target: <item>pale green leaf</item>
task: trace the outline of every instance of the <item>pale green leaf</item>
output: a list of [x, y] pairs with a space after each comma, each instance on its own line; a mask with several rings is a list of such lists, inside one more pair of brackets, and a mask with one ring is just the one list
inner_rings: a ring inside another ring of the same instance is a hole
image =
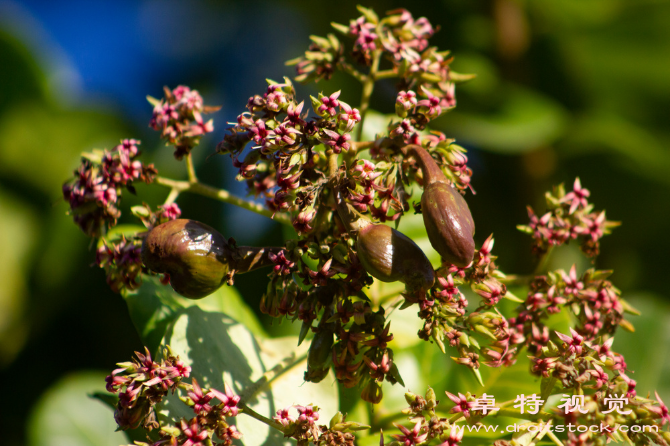
[[63, 378], [46, 391], [38, 401], [33, 409], [28, 422], [28, 446], [118, 446], [129, 442], [124, 432], [116, 432], [117, 425], [114, 420], [113, 411], [89, 395], [97, 391], [105, 392], [105, 374], [96, 372], [79, 372]]
[[[306, 354], [310, 345], [306, 343], [296, 349], [297, 338], [293, 337], [258, 341], [242, 324], [219, 312], [207, 312], [195, 305], [181, 311], [169, 329], [163, 343], [171, 346], [173, 352], [192, 367], [192, 375], [203, 386], [224, 390], [224, 382], [232, 387], [235, 392], [242, 395], [277, 364], [291, 357], [298, 359], [280, 375], [247, 402], [252, 409], [269, 418], [275, 415], [277, 410], [295, 404], [301, 405], [314, 404], [321, 408], [320, 415], [327, 421], [338, 411], [338, 391], [332, 371], [320, 384], [305, 383], [303, 377], [306, 366]], [[234, 422], [244, 436], [242, 440], [244, 445], [282, 444], [282, 435], [277, 431], [241, 413]], [[173, 423], [179, 419], [193, 417], [193, 412], [174, 395], [159, 407], [160, 418]]]

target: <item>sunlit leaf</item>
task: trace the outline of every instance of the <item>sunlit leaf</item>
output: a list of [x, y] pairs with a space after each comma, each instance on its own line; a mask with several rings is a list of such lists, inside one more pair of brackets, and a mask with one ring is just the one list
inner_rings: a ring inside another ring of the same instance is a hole
[[[306, 342], [296, 349], [297, 341], [295, 337], [276, 339], [258, 340], [241, 324], [221, 312], [208, 312], [194, 306], [181, 311], [171, 326], [164, 340], [164, 344], [169, 345], [178, 356], [192, 367], [192, 374], [202, 386], [224, 390], [224, 382], [232, 387], [236, 393], [245, 395], [245, 389], [255, 386], [255, 382], [276, 365], [288, 357], [294, 357], [297, 361], [288, 360], [292, 365], [252, 397], [248, 398], [249, 407], [270, 419], [280, 409], [293, 404], [317, 404], [321, 409], [320, 415], [327, 421], [338, 411], [338, 393], [332, 372], [319, 384], [304, 383], [303, 376], [306, 366], [306, 356], [309, 346]], [[267, 440], [271, 444], [281, 444], [283, 440], [279, 432], [245, 415], [239, 415], [234, 422], [244, 435], [243, 442], [246, 446], [264, 444]], [[194, 412], [173, 395], [159, 409], [161, 419], [174, 422], [181, 418], [191, 418]]]

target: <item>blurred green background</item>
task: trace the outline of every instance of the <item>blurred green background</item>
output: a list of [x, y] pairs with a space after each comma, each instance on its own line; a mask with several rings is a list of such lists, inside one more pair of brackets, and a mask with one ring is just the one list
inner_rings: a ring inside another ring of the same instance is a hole
[[[210, 156], [226, 125], [242, 111], [248, 97], [265, 90], [265, 78], [277, 79], [294, 73], [282, 63], [306, 50], [309, 35], [330, 32], [329, 21], [344, 23], [358, 16], [354, 2], [246, 1], [61, 1], [0, 1], [0, 316], [0, 429], [3, 445], [58, 444], [58, 438], [35, 419], [35, 411], [63, 408], [69, 394], [58, 390], [72, 381], [82, 389], [103, 376], [142, 347], [122, 299], [107, 288], [102, 270], [90, 266], [95, 258], [89, 240], [72, 224], [59, 190], [79, 162], [79, 153], [92, 148], [110, 148], [123, 138], [141, 138], [145, 159], [153, 161], [164, 176], [184, 177], [183, 168], [148, 127], [152, 109], [143, 97], [161, 95], [162, 86], [188, 85], [201, 91], [207, 103], [224, 105], [214, 117], [216, 130], [195, 152], [200, 179], [242, 194], [228, 157]], [[613, 349], [624, 353], [642, 395], [656, 388], [670, 402], [670, 298], [668, 293], [670, 189], [670, 0], [563, 0], [559, 2], [510, 0], [446, 0], [429, 2], [371, 1], [365, 4], [380, 13], [403, 6], [441, 28], [430, 44], [453, 51], [455, 71], [477, 73], [477, 79], [457, 89], [458, 108], [436, 121], [436, 126], [468, 148], [476, 195], [468, 200], [477, 225], [478, 244], [493, 232], [498, 263], [505, 272], [528, 273], [534, 266], [529, 239], [514, 228], [527, 220], [525, 205], [530, 204], [542, 212], [544, 191], [561, 182], [571, 185], [577, 175], [591, 192], [591, 202], [623, 225], [604, 239], [596, 267], [615, 270], [612, 281], [644, 316], [631, 318], [639, 332], [617, 336]], [[278, 244], [283, 234], [277, 223], [203, 198], [182, 196], [179, 202], [186, 217], [204, 221], [244, 244]], [[238, 277], [237, 288], [255, 310], [265, 287], [264, 272]], [[320, 87], [329, 93], [343, 88], [342, 100], [355, 105], [361, 88], [342, 74]], [[395, 97], [392, 83], [381, 83], [375, 91], [372, 107], [388, 114]], [[591, 265], [573, 246], [553, 257], [557, 268], [577, 263], [580, 272]], [[146, 201], [157, 205], [167, 192], [156, 187], [138, 187], [138, 198], [125, 199], [124, 206]], [[319, 90], [312, 85], [298, 89], [303, 98]], [[113, 426], [110, 411], [102, 425]], [[291, 331], [285, 324], [271, 333]]]

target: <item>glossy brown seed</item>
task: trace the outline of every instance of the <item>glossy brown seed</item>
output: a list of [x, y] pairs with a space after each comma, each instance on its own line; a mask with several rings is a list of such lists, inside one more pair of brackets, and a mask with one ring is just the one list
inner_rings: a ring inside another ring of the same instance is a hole
[[358, 232], [357, 251], [360, 262], [370, 275], [384, 282], [390, 282], [399, 281], [404, 283], [411, 289], [427, 290], [434, 284], [434, 271], [429, 261], [423, 252], [415, 242], [400, 232], [388, 226], [381, 224], [372, 224], [365, 227]]
[[169, 274], [171, 285], [176, 292], [186, 297], [196, 299], [204, 297], [212, 293], [226, 282], [233, 263], [233, 253], [226, 239], [215, 229], [205, 224], [193, 220], [179, 219], [164, 223], [154, 228], [147, 234], [142, 247], [142, 260], [146, 267], [155, 272]]
[[443, 260], [463, 268], [473, 261], [475, 247], [474, 238], [475, 228], [474, 221], [466, 201], [462, 196], [450, 183], [431, 155], [420, 146], [410, 145], [407, 149], [407, 153], [413, 155], [417, 160], [423, 175], [424, 190], [421, 201], [421, 206], [425, 227], [432, 246], [441, 256]]
[[421, 208], [427, 233], [432, 246], [442, 256], [443, 260], [463, 268], [472, 262], [475, 249], [474, 236], [474, 223], [466, 201], [450, 184], [436, 182], [425, 187], [421, 201]]

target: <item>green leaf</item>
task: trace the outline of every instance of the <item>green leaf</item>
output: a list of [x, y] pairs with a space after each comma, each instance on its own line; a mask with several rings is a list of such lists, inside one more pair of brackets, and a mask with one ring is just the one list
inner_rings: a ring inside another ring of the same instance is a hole
[[154, 356], [170, 322], [176, 317], [177, 311], [185, 306], [182, 302], [182, 298], [175, 293], [169, 286], [163, 286], [155, 276], [143, 276], [143, 284], [137, 291], [123, 293], [129, 310], [131, 319], [142, 340], [143, 344], [151, 351]]
[[462, 112], [457, 110], [436, 122], [433, 126], [460, 140], [464, 140], [490, 151], [511, 154], [523, 153], [552, 143], [562, 135], [568, 123], [566, 112], [560, 104], [552, 99], [537, 92], [514, 85], [508, 85], [503, 87], [506, 93], [506, 98], [496, 113], [485, 115]]
[[28, 421], [28, 446], [117, 446], [128, 443], [128, 439], [124, 433], [115, 431], [117, 427], [114, 419], [112, 410], [88, 395], [97, 391], [105, 392], [105, 374], [96, 372], [79, 372], [61, 379], [44, 393], [34, 407]]
[[253, 311], [248, 307], [234, 287], [224, 286], [209, 296], [198, 300], [187, 299], [179, 295], [168, 285], [161, 284], [157, 277], [144, 275], [143, 283], [139, 290], [124, 294], [131, 318], [145, 345], [155, 354], [159, 345], [167, 330], [168, 326], [175, 318], [180, 310], [192, 306], [197, 306], [208, 311], [219, 311], [238, 321], [242, 321], [247, 328], [256, 335], [262, 337], [267, 336], [265, 332]]
[[[237, 394], [241, 394], [252, 409], [269, 418], [275, 415], [277, 410], [295, 404], [305, 405], [314, 404], [319, 406], [321, 418], [327, 420], [338, 411], [338, 391], [332, 371], [320, 384], [305, 383], [303, 378], [309, 345], [305, 344], [296, 349], [297, 337], [258, 340], [244, 326], [221, 312], [208, 312], [195, 306], [181, 310], [172, 324], [162, 344], [170, 345], [174, 353], [192, 367], [192, 375], [203, 386], [224, 390], [224, 382], [232, 387]], [[243, 435], [243, 444], [249, 446], [265, 444], [283, 444], [282, 434], [250, 417], [240, 414], [234, 422]], [[179, 400], [177, 395], [173, 395], [158, 407], [159, 419], [173, 423], [182, 418], [191, 418], [194, 412]], [[298, 359], [252, 397], [245, 396], [245, 390], [255, 386], [265, 373], [290, 356]]]

